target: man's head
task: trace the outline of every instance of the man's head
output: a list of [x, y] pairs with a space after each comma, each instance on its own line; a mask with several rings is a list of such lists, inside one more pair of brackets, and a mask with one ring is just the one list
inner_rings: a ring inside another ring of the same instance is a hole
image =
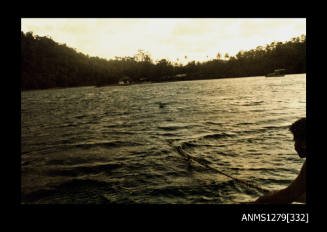
[[295, 145], [295, 149], [301, 158], [305, 158], [307, 154], [306, 145], [306, 118], [301, 118], [292, 124], [289, 129], [292, 133], [294, 137]]

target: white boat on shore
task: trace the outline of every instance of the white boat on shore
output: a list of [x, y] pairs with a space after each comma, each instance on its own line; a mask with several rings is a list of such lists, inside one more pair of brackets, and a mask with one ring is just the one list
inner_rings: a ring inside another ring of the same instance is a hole
[[265, 77], [282, 77], [286, 75], [284, 73], [286, 69], [275, 69], [273, 73], [268, 73], [270, 74], [265, 75]]

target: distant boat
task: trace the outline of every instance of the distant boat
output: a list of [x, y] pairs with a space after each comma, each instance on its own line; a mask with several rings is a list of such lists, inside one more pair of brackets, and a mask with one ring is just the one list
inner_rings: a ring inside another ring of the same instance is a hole
[[283, 77], [285, 74], [284, 73], [286, 69], [275, 69], [273, 73], [268, 73], [270, 74], [265, 75], [265, 77]]
[[118, 85], [122, 85], [122, 86], [126, 85], [130, 85], [132, 81], [131, 82], [131, 78], [127, 76], [125, 76], [119, 80]]

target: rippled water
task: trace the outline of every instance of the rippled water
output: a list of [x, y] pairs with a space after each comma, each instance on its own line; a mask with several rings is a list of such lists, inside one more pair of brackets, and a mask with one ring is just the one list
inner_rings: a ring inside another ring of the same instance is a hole
[[289, 125], [299, 118], [306, 116], [306, 74], [300, 74], [274, 78], [256, 77], [162, 83], [123, 86], [89, 87], [31, 91], [21, 92], [21, 171], [22, 203], [75, 203], [79, 204], [134, 203], [228, 204], [250, 201], [262, 194], [194, 162], [187, 162], [175, 149], [181, 145], [184, 150], [195, 157], [203, 160], [211, 166], [232, 176], [270, 190], [286, 187], [297, 175], [303, 161], [295, 153], [291, 134], [288, 130]]

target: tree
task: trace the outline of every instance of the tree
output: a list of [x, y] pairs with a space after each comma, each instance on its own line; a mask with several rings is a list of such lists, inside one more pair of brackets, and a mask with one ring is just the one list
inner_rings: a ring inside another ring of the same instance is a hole
[[135, 60], [139, 62], [147, 62], [151, 63], [152, 61], [151, 57], [149, 53], [144, 51], [145, 50], [139, 49], [137, 53], [134, 56]]
[[[26, 33], [21, 32], [21, 86], [23, 90], [30, 89], [40, 89], [58, 87], [64, 87], [113, 84], [118, 83], [119, 79], [128, 75], [130, 79], [135, 82], [147, 79], [152, 81], [181, 80], [175, 78], [175, 74], [187, 73], [187, 79], [191, 80], [194, 79], [228, 77], [234, 77], [264, 75], [278, 68], [285, 68], [288, 73], [302, 73], [306, 71], [306, 35], [302, 36], [283, 43], [276, 41], [263, 47], [259, 46], [254, 49], [239, 52], [234, 56], [230, 56], [226, 52], [223, 61], [219, 52], [216, 59], [202, 62], [190, 61], [185, 65], [179, 65], [171, 63], [168, 59], [161, 59], [154, 64], [149, 53], [141, 49], [132, 57], [116, 57], [110, 60], [98, 57], [92, 57], [79, 52], [75, 49], [69, 47], [65, 44], [60, 44], [54, 41], [48, 36], [43, 37], [35, 35], [31, 32]], [[188, 58], [185, 54], [184, 58], [186, 62]]]

